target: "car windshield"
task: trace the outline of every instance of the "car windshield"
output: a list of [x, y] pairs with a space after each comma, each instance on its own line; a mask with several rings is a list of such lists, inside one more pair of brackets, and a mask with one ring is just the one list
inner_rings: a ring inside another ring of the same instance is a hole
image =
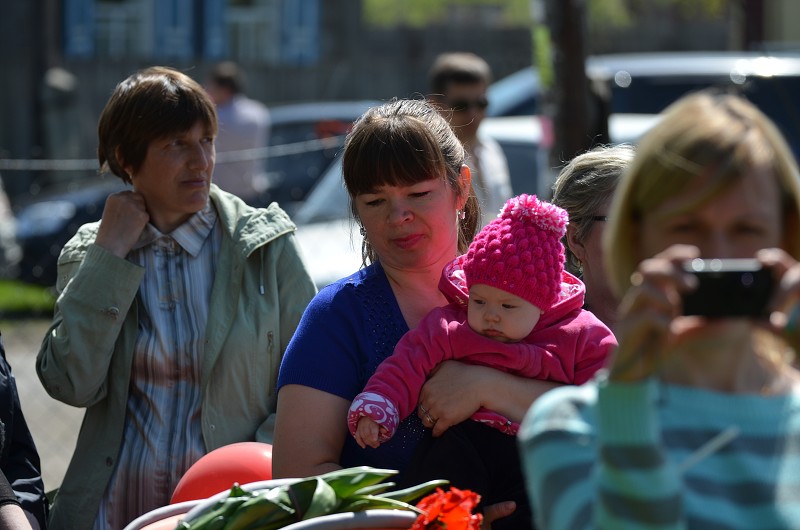
[[532, 116], [538, 113], [537, 102], [537, 95], [540, 90], [538, 72], [533, 66], [519, 71], [495, 82], [490, 85], [487, 95], [489, 102], [489, 106], [486, 112], [487, 116], [510, 116], [523, 115]]
[[342, 172], [342, 160], [340, 155], [330, 165], [308, 197], [292, 216], [293, 220], [299, 225], [323, 222], [339, 219], [346, 219], [349, 215], [349, 204], [348, 195], [343, 183]]
[[662, 77], [636, 76], [627, 84], [612, 83], [612, 111], [616, 113], [658, 113], [686, 93], [709, 87], [718, 87], [723, 91], [739, 93], [751, 101], [772, 119], [790, 142], [795, 153], [800, 153], [800, 112], [796, 103], [797, 94], [800, 94], [800, 76], [752, 76], [736, 79], [734, 84], [730, 77]]

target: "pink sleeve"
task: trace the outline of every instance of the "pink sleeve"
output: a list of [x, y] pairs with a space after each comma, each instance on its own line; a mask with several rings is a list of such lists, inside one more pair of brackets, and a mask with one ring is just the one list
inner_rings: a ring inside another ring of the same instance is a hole
[[609, 357], [618, 344], [616, 339], [610, 329], [592, 314], [586, 311], [591, 317], [584, 326], [576, 349], [574, 384], [579, 385], [589, 381], [597, 371], [605, 366]]
[[398, 343], [392, 355], [383, 361], [369, 380], [363, 392], [385, 396], [396, 405], [400, 420], [409, 416], [416, 408], [420, 391], [431, 371], [442, 361], [453, 358], [448, 336], [448, 321], [445, 314], [436, 308], [424, 318], [416, 328], [407, 332]]
[[604, 366], [608, 357], [617, 344], [616, 340], [612, 332], [590, 312], [580, 309], [559, 321], [558, 323], [535, 334], [534, 343], [516, 343], [519, 350], [516, 362], [509, 366], [517, 375], [563, 383], [580, 385], [592, 378], [596, 371]]
[[348, 425], [351, 435], [355, 436], [359, 419], [362, 417], [368, 417], [387, 430], [379, 435], [379, 440], [382, 444], [387, 441], [393, 436], [396, 431], [399, 421], [398, 413], [397, 409], [390, 400], [378, 394], [366, 392], [362, 392], [356, 396], [348, 412]]

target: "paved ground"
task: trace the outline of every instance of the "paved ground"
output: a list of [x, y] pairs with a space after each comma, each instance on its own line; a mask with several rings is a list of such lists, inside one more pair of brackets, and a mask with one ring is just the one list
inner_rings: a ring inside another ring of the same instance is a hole
[[72, 454], [83, 414], [83, 410], [65, 405], [47, 395], [38, 379], [35, 369], [35, 359], [43, 336], [50, 324], [50, 320], [14, 320], [0, 323], [0, 329], [6, 349], [8, 359], [16, 379], [24, 414], [31, 430], [41, 458], [43, 478], [46, 490], [54, 489], [60, 485]]

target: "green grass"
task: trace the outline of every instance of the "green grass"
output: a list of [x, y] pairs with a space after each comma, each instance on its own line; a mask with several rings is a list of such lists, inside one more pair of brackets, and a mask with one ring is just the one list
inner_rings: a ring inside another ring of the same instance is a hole
[[55, 299], [52, 289], [11, 280], [0, 280], [0, 318], [23, 316], [52, 316]]

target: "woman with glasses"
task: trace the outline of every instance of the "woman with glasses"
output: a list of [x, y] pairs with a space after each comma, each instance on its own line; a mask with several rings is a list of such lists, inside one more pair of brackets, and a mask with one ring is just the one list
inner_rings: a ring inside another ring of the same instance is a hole
[[634, 157], [634, 147], [623, 144], [615, 146], [599, 146], [575, 157], [561, 170], [554, 184], [552, 202], [567, 211], [570, 220], [564, 240], [566, 256], [566, 270], [582, 279], [586, 287], [585, 308], [591, 311], [612, 330], [615, 326], [618, 300], [611, 290], [606, 274], [601, 240], [613, 194], [621, 175]]

